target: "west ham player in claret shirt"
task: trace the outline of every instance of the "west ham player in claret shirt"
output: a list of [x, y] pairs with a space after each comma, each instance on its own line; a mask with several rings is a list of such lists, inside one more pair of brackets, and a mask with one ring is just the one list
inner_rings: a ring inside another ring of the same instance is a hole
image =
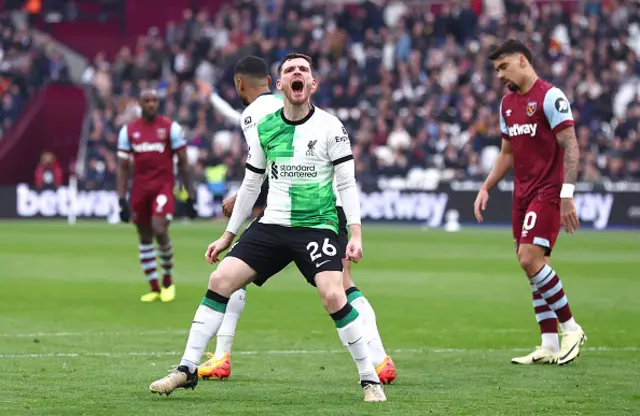
[[[567, 364], [577, 357], [586, 338], [585, 332], [573, 317], [560, 278], [550, 264], [550, 255], [562, 224], [567, 233], [574, 234], [579, 224], [573, 200], [573, 195], [579, 167], [579, 151], [571, 109], [567, 98], [561, 90], [538, 77], [532, 65], [532, 54], [525, 44], [515, 40], [509, 40], [489, 55], [501, 81], [511, 90], [503, 97], [500, 108], [500, 123], [502, 135], [502, 148], [492, 170], [478, 194], [474, 207], [476, 219], [482, 223], [482, 211], [486, 209], [490, 191], [513, 167], [514, 171], [514, 190], [512, 214], [512, 226], [519, 262], [530, 281], [536, 318], [542, 334], [542, 345], [526, 356], [513, 358], [512, 364]], [[558, 339], [558, 321], [562, 332], [562, 343]]]
[[[122, 127], [118, 139], [118, 157], [117, 190], [120, 201], [120, 217], [123, 222], [127, 222], [131, 219], [136, 225], [139, 238], [139, 258], [144, 272], [152, 290], [141, 297], [141, 302], [153, 302], [159, 300], [170, 303], [175, 297], [175, 287], [172, 281], [173, 257], [173, 247], [167, 231], [174, 212], [174, 155], [177, 156], [179, 172], [183, 183], [188, 192], [187, 214], [191, 218], [196, 217], [195, 202], [195, 194], [190, 177], [186, 153], [186, 142], [182, 128], [177, 123], [166, 117], [158, 115], [159, 100], [156, 90], [145, 90], [140, 95], [141, 117]], [[131, 159], [134, 165], [132, 187], [130, 195], [130, 206], [126, 199], [129, 166]], [[162, 287], [158, 281], [156, 254], [159, 258], [163, 274]], [[157, 243], [157, 252], [154, 247], [154, 236]]]

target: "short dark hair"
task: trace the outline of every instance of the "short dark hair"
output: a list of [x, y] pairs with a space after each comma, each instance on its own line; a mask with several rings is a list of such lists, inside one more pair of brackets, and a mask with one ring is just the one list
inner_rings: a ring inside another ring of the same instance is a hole
[[281, 75], [282, 70], [284, 63], [291, 60], [299, 58], [303, 59], [308, 62], [310, 67], [312, 68], [313, 64], [313, 62], [312, 58], [308, 55], [300, 53], [291, 53], [289, 54], [288, 54], [283, 58], [278, 66], [278, 74]]
[[509, 39], [496, 49], [489, 54], [488, 58], [492, 61], [494, 61], [503, 56], [508, 55], [520, 53], [520, 54], [524, 55], [530, 64], [533, 63], [533, 58], [531, 50], [523, 43], [515, 39]]
[[234, 70], [234, 75], [243, 75], [252, 77], [257, 78], [265, 78], [269, 76], [269, 69], [267, 63], [263, 59], [253, 55], [248, 55], [239, 60], [236, 64]]

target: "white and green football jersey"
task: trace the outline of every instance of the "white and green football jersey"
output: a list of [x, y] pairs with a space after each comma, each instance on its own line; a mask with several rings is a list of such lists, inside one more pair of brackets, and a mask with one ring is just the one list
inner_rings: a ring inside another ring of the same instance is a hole
[[[269, 93], [260, 96], [251, 104], [245, 109], [241, 116], [241, 126], [244, 134], [249, 129], [256, 126], [257, 121], [269, 114], [275, 113], [275, 112], [283, 107], [283, 100], [282, 96]], [[335, 186], [335, 180], [334, 182], [334, 192], [336, 199], [336, 206], [342, 206], [339, 194]]]
[[[247, 168], [259, 172], [266, 172], [269, 178], [269, 189], [266, 208], [261, 223], [293, 227], [305, 227], [338, 230], [338, 220], [336, 210], [336, 194], [334, 186], [334, 165], [353, 159], [349, 140], [346, 130], [338, 118], [318, 108], [313, 108], [306, 118], [295, 123], [285, 119], [282, 112], [282, 103], [276, 111], [262, 117], [260, 113], [270, 105], [276, 106], [276, 97], [269, 98], [270, 104], [266, 99], [270, 96], [263, 96], [246, 109], [243, 115], [243, 130], [249, 146], [249, 154], [247, 158]], [[255, 113], [258, 117], [254, 118], [250, 113]], [[250, 108], [259, 103], [254, 110]]]

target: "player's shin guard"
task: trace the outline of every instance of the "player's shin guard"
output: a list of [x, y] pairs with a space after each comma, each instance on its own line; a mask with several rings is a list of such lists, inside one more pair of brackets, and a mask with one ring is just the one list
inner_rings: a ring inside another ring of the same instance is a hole
[[214, 355], [214, 359], [221, 359], [226, 354], [231, 352], [231, 350], [238, 321], [245, 308], [246, 300], [246, 289], [243, 288], [233, 293], [229, 300], [223, 320], [217, 335], [217, 340], [216, 349]]
[[163, 286], [166, 288], [172, 285], [173, 254], [173, 250], [171, 242], [169, 242], [164, 246], [159, 246], [158, 251], [159, 262], [163, 272]]
[[347, 302], [344, 307], [331, 315], [336, 327], [341, 341], [347, 348], [357, 366], [361, 382], [370, 382], [379, 383], [379, 379], [376, 373], [366, 341], [365, 329], [362, 320], [357, 311]]
[[207, 345], [212, 337], [217, 333], [222, 323], [229, 299], [211, 290], [208, 290], [196, 312], [193, 320], [186, 347], [184, 354], [180, 363], [181, 366], [187, 366], [190, 372], [195, 372]]
[[139, 246], [139, 257], [141, 264], [143, 270], [151, 287], [151, 291], [156, 292], [160, 292], [160, 288], [158, 283], [158, 279], [156, 259], [156, 255], [154, 251], [154, 247], [153, 243], [147, 244], [140, 243]]
[[532, 284], [536, 286], [541, 296], [549, 307], [556, 315], [560, 323], [563, 330], [573, 330], [577, 329], [577, 325], [574, 320], [561, 282], [555, 271], [549, 265], [545, 265], [538, 273], [530, 278]]
[[377, 326], [375, 312], [368, 301], [356, 287], [352, 287], [346, 290], [346, 293], [348, 301], [357, 311], [362, 319], [367, 336], [367, 341], [371, 356], [374, 366], [378, 366], [383, 362], [387, 355], [382, 342]]
[[549, 307], [540, 294], [536, 286], [532, 284], [531, 288], [532, 290], [534, 313], [535, 311], [536, 320], [540, 328], [542, 341], [542, 347], [554, 352], [559, 351], [558, 327], [558, 323], [556, 315]]

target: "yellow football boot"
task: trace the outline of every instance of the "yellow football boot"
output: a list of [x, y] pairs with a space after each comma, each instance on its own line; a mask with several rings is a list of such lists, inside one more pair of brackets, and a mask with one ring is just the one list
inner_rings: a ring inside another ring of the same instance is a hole
[[171, 286], [164, 288], [164, 286], [161, 290], [160, 295], [160, 300], [163, 302], [170, 302], [174, 300], [175, 298], [175, 286], [173, 283]]
[[160, 300], [161, 296], [161, 293], [152, 291], [141, 296], [140, 300], [144, 303], [148, 303], [153, 302]]

